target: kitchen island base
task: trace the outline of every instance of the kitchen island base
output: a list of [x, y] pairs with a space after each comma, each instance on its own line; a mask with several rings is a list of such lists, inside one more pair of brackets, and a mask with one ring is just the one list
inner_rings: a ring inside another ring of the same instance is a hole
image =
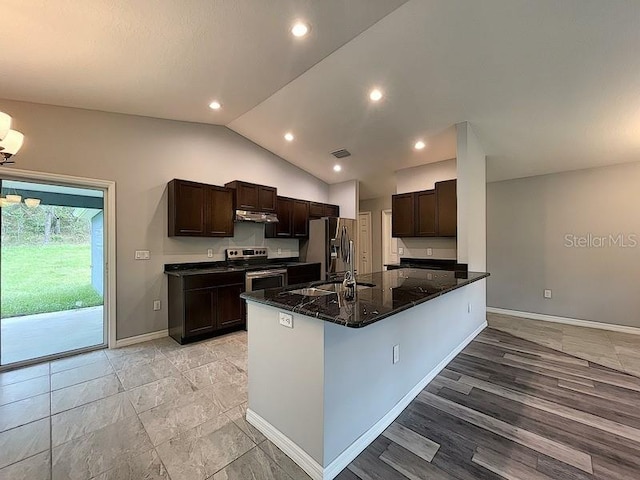
[[[486, 295], [486, 281], [478, 281], [402, 311], [363, 328], [351, 328], [253, 301], [248, 297], [249, 393], [247, 420], [289, 456], [314, 479], [332, 479], [393, 422], [402, 411], [439, 372], [478, 334], [486, 327], [485, 301]], [[293, 328], [282, 326], [279, 319], [280, 312], [293, 315]], [[399, 360], [394, 363], [394, 348], [399, 345]]]

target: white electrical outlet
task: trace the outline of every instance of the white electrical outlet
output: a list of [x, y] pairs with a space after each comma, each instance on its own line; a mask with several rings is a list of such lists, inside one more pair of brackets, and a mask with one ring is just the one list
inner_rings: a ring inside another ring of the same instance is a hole
[[208, 258], [212, 258], [213, 256], [213, 249], [209, 249], [208, 248], [207, 253]]
[[281, 325], [288, 328], [293, 328], [293, 319], [292, 315], [287, 313], [281, 312], [279, 312], [279, 321], [280, 325]]
[[154, 311], [158, 311], [161, 310], [161, 301], [159, 300], [154, 300], [153, 305], [153, 309]]
[[433, 251], [432, 248], [427, 248], [426, 250], [427, 256], [431, 256], [433, 255]]
[[135, 253], [134, 258], [137, 260], [148, 260], [150, 257], [150, 251], [144, 250], [140, 250], [142, 251], [135, 251]]
[[399, 345], [394, 345], [393, 348], [393, 364], [395, 364], [399, 362]]
[[403, 247], [399, 247], [398, 250], [399, 255], [404, 255], [404, 249]]
[[280, 248], [277, 249], [277, 254], [280, 255], [282, 254], [282, 249]]
[[547, 299], [551, 299], [552, 297], [552, 290], [550, 289], [545, 289], [544, 292], [544, 298]]

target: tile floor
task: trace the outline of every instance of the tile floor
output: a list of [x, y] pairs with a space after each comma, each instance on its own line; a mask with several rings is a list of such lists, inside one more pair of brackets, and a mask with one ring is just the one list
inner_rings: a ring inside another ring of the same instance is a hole
[[488, 323], [490, 327], [509, 333], [515, 336], [592, 362], [636, 376], [640, 376], [640, 335], [613, 332], [599, 329], [580, 327], [497, 314], [487, 314]]
[[150, 480], [159, 479], [172, 480], [309, 479], [301, 469], [245, 421], [247, 394], [247, 358], [246, 331], [187, 346], [181, 346], [169, 338], [114, 350], [103, 350], [8, 372], [0, 373], [0, 480], [89, 480]]

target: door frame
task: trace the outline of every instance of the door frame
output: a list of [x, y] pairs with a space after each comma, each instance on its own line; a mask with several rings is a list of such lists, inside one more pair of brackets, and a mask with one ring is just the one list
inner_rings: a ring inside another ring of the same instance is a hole
[[4, 179], [22, 181], [39, 181], [44, 183], [61, 184], [76, 187], [83, 187], [98, 188], [104, 190], [104, 228], [105, 256], [104, 260], [105, 276], [105, 286], [103, 300], [103, 306], [105, 313], [105, 337], [108, 348], [116, 348], [116, 208], [116, 185], [115, 181], [96, 179], [58, 174], [1, 167], [0, 174]]
[[391, 263], [392, 258], [387, 258], [387, 254], [390, 249], [390, 243], [395, 241], [397, 245], [397, 240], [392, 237], [392, 230], [391, 222], [389, 222], [389, 227], [387, 230], [385, 227], [385, 216], [387, 215], [392, 216], [392, 209], [386, 209], [381, 211], [381, 223], [382, 245], [382, 259], [383, 269], [386, 269], [385, 264]]
[[[373, 270], [372, 261], [372, 216], [371, 211], [367, 211], [363, 212], [358, 212], [358, 226], [357, 230], [358, 246], [357, 252], [358, 258], [358, 262], [357, 266], [358, 270], [362, 270], [358, 267], [362, 266], [361, 262], [362, 254], [359, 247], [360, 247], [360, 216], [365, 216], [368, 220], [368, 238], [364, 240], [366, 240], [368, 248], [369, 266], [370, 272], [366, 272], [371, 274]], [[364, 272], [359, 271], [360, 274], [363, 274]]]

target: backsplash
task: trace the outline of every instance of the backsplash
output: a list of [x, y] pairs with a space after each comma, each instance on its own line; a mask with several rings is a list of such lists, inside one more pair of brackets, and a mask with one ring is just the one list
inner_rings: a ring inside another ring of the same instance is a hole
[[[287, 258], [299, 256], [299, 239], [273, 239], [264, 237], [265, 224], [246, 222], [239, 222], [235, 224], [234, 237], [230, 238], [184, 238], [174, 237], [165, 239], [164, 258], [164, 263], [204, 262], [225, 260], [225, 249], [235, 247], [267, 247], [269, 258]], [[213, 249], [213, 257], [207, 257], [207, 249]]]
[[[451, 238], [436, 237], [432, 238], [404, 238], [398, 239], [398, 248], [404, 248], [403, 254], [399, 254], [400, 257], [409, 258], [432, 259], [457, 259], [457, 243], [456, 238]], [[427, 255], [427, 248], [432, 248], [432, 255]]]

